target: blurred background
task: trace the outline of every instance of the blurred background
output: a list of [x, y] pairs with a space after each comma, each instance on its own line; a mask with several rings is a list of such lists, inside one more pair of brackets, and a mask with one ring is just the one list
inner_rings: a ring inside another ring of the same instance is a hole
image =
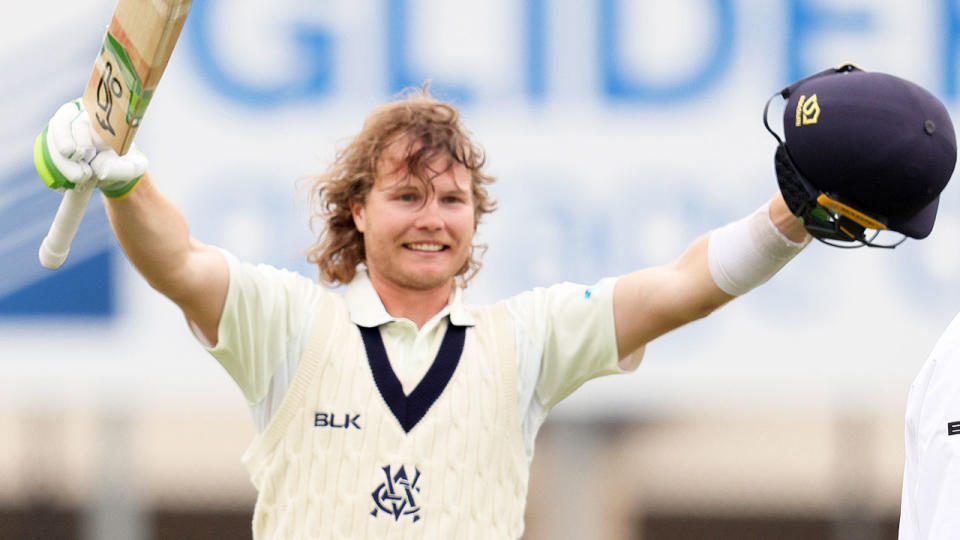
[[[469, 301], [484, 303], [557, 281], [587, 282], [674, 259], [699, 234], [752, 212], [775, 192], [772, 140], [760, 117], [766, 99], [795, 79], [847, 61], [914, 80], [939, 97], [957, 116], [960, 3], [952, 0], [354, 0], [196, 0], [137, 140], [162, 190], [185, 212], [195, 237], [254, 262], [264, 262], [317, 276], [300, 254], [311, 238], [302, 179], [323, 170], [372, 107], [430, 79], [434, 94], [456, 104], [487, 152], [500, 208], [480, 226], [488, 249], [483, 270], [467, 291]], [[960, 194], [952, 183], [944, 192], [932, 236], [889, 250], [837, 250], [814, 243], [772, 281], [713, 315], [652, 342], [637, 373], [591, 381], [555, 409], [538, 438], [527, 513], [527, 539], [702, 539], [755, 538], [852, 540], [896, 537], [903, 458], [903, 415], [910, 381], [960, 305], [955, 279], [960, 275]], [[179, 311], [135, 274], [117, 247], [96, 196], [65, 267], [54, 273], [40, 267], [35, 254], [61, 197], [43, 188], [32, 167], [32, 140], [59, 105], [82, 93], [114, 3], [110, 0], [15, 2], [0, 23], [0, 230], [0, 532], [0, 539], [248, 539], [255, 494], [239, 459], [255, 432], [244, 399], [224, 370], [195, 343]], [[780, 130], [783, 103], [771, 106], [773, 124]]]

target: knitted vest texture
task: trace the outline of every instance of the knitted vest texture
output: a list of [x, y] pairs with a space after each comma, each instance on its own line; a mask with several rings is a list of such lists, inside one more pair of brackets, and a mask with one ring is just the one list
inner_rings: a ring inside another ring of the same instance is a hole
[[[280, 408], [263, 433], [254, 440], [243, 459], [259, 492], [253, 525], [255, 539], [511, 539], [521, 538], [530, 467], [522, 443], [517, 406], [517, 360], [507, 310], [501, 305], [470, 309], [478, 325], [466, 328], [461, 357], [448, 381], [427, 392], [415, 390], [408, 396], [383, 394], [383, 370], [371, 366], [360, 330], [352, 323], [342, 299], [331, 313], [320, 313], [297, 371]], [[406, 430], [398, 419], [396, 411], [421, 411], [406, 421]], [[377, 382], [372, 369], [380, 370]]]

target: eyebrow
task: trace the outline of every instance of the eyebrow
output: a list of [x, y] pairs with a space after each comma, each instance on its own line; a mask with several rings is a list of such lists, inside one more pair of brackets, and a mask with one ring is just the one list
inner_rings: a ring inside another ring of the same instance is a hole
[[448, 188], [438, 189], [436, 185], [432, 180], [427, 182], [417, 179], [409, 174], [393, 181], [389, 184], [380, 188], [384, 192], [390, 193], [411, 190], [420, 192], [425, 189], [432, 192], [437, 195], [454, 194], [461, 194], [466, 195], [472, 193], [470, 187], [464, 188], [460, 186], [460, 182], [454, 180], [452, 188]]
[[433, 191], [438, 195], [457, 194], [468, 195], [472, 190], [462, 188], [455, 184], [456, 188], [448, 189], [438, 190], [435, 186]]
[[385, 186], [380, 187], [383, 192], [395, 192], [413, 190], [418, 191], [422, 191], [424, 187], [422, 183], [414, 182], [407, 177], [396, 180]]

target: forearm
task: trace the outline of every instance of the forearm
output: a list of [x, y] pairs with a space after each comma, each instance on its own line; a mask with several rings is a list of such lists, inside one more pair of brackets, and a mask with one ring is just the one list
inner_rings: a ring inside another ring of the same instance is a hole
[[709, 314], [728, 301], [766, 281], [802, 249], [809, 237], [797, 218], [790, 213], [779, 194], [756, 212], [747, 217], [719, 228], [697, 239], [678, 260], [670, 264], [638, 271], [624, 276], [618, 281], [614, 294], [614, 309], [618, 343], [622, 357], [666, 332]]
[[191, 248], [191, 242], [186, 221], [182, 213], [156, 188], [147, 172], [136, 188], [128, 196], [121, 199], [104, 198], [109, 220], [119, 243], [130, 261], [152, 286], [165, 294], [176, 290], [177, 276], [184, 265]]

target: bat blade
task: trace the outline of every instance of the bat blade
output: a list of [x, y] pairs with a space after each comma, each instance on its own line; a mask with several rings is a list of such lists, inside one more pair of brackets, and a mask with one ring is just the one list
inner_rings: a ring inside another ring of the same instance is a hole
[[[82, 100], [91, 120], [91, 124], [103, 140], [121, 156], [128, 151], [171, 55], [191, 4], [191, 0], [118, 0]], [[92, 192], [92, 188], [81, 196], [65, 195], [49, 231], [40, 248], [39, 258], [45, 268], [57, 269], [64, 263]]]
[[171, 55], [191, 4], [191, 0], [119, 0], [104, 38], [100, 52], [83, 96], [84, 105], [98, 134], [120, 155], [127, 152]]

